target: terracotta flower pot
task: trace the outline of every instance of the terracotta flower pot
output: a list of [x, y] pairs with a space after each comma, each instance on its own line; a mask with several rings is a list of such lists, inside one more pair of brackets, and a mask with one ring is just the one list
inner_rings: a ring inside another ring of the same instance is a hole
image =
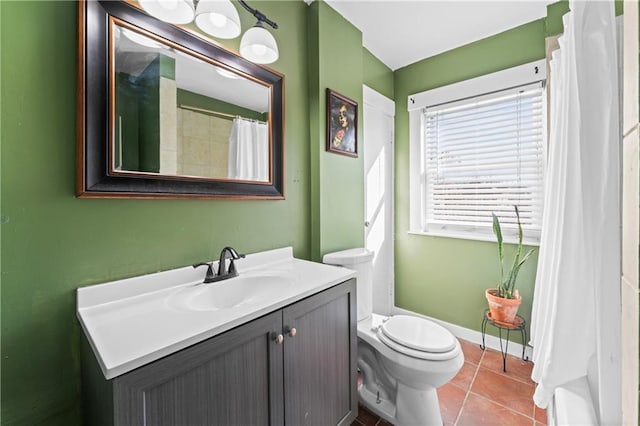
[[491, 317], [494, 321], [510, 324], [514, 324], [515, 318], [519, 307], [522, 301], [521, 297], [514, 299], [508, 299], [497, 296], [498, 291], [494, 288], [485, 290], [485, 295], [488, 302]]

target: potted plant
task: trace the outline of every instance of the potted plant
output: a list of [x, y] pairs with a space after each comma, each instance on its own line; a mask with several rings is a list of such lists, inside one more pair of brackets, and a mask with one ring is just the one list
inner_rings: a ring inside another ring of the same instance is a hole
[[522, 247], [523, 233], [519, 214], [518, 207], [514, 205], [518, 227], [518, 244], [515, 256], [511, 267], [507, 274], [505, 273], [503, 244], [503, 238], [499, 218], [492, 212], [493, 222], [493, 231], [497, 238], [499, 258], [501, 269], [501, 275], [500, 282], [496, 288], [487, 289], [485, 293], [488, 303], [491, 317], [494, 321], [507, 324], [514, 324], [518, 308], [522, 300], [515, 286], [518, 274], [521, 267], [536, 249], [531, 249], [522, 257]]

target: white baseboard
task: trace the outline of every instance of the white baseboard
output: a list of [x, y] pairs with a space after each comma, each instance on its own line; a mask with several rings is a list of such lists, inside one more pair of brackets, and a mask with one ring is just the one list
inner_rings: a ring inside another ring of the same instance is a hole
[[[457, 337], [461, 339], [466, 340], [479, 345], [482, 343], [482, 333], [478, 331], [473, 330], [430, 317], [394, 306], [392, 309], [392, 314], [400, 314], [411, 315], [428, 319], [437, 323], [448, 329], [450, 331]], [[490, 334], [485, 334], [485, 346], [500, 352], [500, 339]], [[523, 349], [522, 344], [510, 341], [508, 347], [508, 353], [516, 357], [522, 357]], [[526, 345], [525, 350], [525, 359], [531, 360], [532, 355], [532, 348]], [[505, 340], [503, 339], [503, 345]]]

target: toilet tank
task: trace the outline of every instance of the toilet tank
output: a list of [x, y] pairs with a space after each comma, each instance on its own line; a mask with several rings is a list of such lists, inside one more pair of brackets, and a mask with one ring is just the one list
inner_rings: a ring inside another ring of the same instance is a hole
[[353, 249], [345, 250], [326, 254], [323, 258], [323, 263], [332, 265], [341, 266], [356, 271], [357, 287], [357, 316], [358, 322], [371, 316], [373, 299], [372, 290], [373, 285], [372, 280], [372, 262], [374, 253], [365, 248], [355, 248]]

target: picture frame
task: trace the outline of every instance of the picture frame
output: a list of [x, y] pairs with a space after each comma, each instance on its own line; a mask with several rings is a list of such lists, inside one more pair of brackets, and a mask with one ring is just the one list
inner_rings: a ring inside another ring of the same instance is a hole
[[327, 87], [326, 92], [326, 151], [332, 152], [338, 154], [354, 157], [358, 156], [357, 132], [358, 122], [358, 104], [351, 99]]

